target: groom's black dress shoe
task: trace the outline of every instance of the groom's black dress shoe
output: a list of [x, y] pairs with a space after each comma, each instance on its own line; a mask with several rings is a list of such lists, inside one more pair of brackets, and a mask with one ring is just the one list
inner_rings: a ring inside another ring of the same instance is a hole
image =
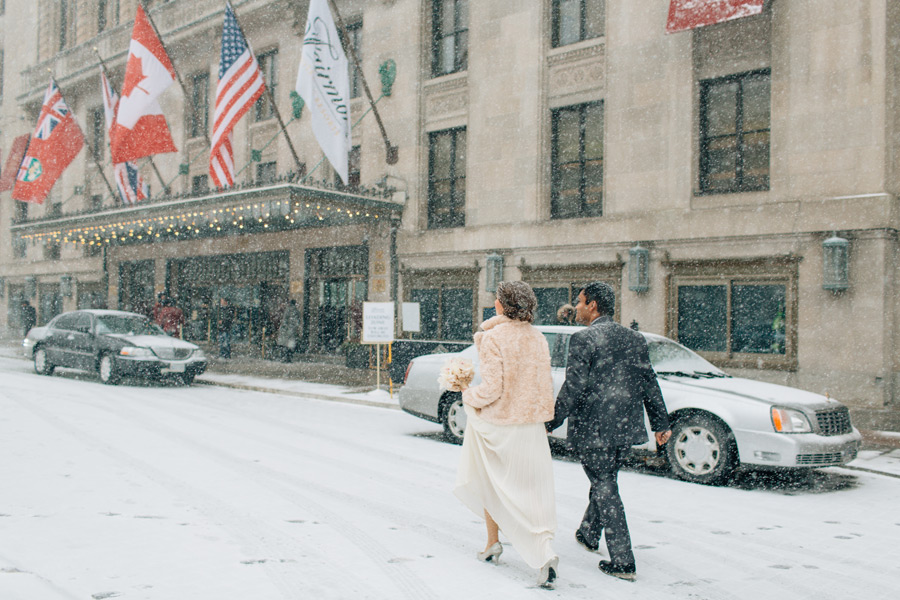
[[597, 552], [599, 548], [599, 542], [594, 544], [590, 544], [584, 536], [580, 530], [576, 530], [575, 534], [575, 538], [578, 543], [584, 548], [589, 551], [593, 552]]
[[610, 561], [600, 561], [598, 568], [604, 573], [628, 581], [636, 581], [636, 568], [634, 564], [628, 565], [618, 565], [614, 564]]

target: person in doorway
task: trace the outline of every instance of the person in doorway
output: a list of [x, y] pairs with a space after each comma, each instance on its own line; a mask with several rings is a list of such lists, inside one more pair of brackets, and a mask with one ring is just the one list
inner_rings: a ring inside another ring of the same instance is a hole
[[36, 309], [26, 300], [22, 300], [20, 308], [23, 331], [23, 336], [26, 336], [30, 330], [36, 325]]
[[558, 558], [552, 547], [556, 525], [555, 496], [551, 453], [543, 422], [552, 418], [554, 401], [549, 348], [545, 337], [532, 325], [537, 305], [535, 294], [529, 285], [520, 281], [499, 283], [495, 303], [496, 315], [482, 324], [482, 331], [475, 334], [475, 343], [478, 349], [482, 383], [462, 391], [467, 423], [454, 493], [475, 513], [484, 515], [487, 529], [487, 542], [484, 551], [477, 554], [480, 560], [496, 562], [504, 549], [499, 541], [499, 530], [503, 532], [528, 565], [539, 570], [538, 584], [551, 589], [557, 576]]
[[162, 305], [158, 312], [158, 323], [163, 330], [170, 336], [178, 338], [182, 337], [182, 329], [185, 323], [183, 311], [175, 305], [173, 300], [167, 297], [163, 300]]
[[566, 303], [559, 308], [557, 312], [557, 322], [561, 325], [573, 325], [575, 322], [575, 308], [570, 304]]
[[277, 332], [276, 343], [282, 350], [283, 360], [286, 362], [291, 362], [299, 344], [301, 333], [302, 317], [295, 300], [291, 299], [286, 306]]
[[642, 334], [614, 322], [615, 291], [605, 283], [595, 282], [588, 285], [579, 293], [575, 321], [588, 327], [573, 334], [570, 339], [565, 382], [556, 399], [554, 418], [547, 423], [547, 431], [553, 431], [568, 417], [567, 443], [580, 460], [591, 484], [588, 507], [575, 537], [579, 544], [593, 552], [598, 551], [601, 534], [605, 533], [610, 560], [600, 561], [598, 568], [606, 574], [632, 581], [636, 578], [635, 561], [623, 506], [617, 484], [617, 474], [632, 446], [648, 441], [642, 413], [646, 410], [658, 446], [663, 446], [671, 435], [668, 416], [655, 373], [650, 363], [648, 345]]
[[217, 316], [217, 325], [219, 348], [219, 357], [225, 359], [231, 359], [231, 340], [232, 332], [235, 316], [235, 310], [226, 298], [221, 298]]

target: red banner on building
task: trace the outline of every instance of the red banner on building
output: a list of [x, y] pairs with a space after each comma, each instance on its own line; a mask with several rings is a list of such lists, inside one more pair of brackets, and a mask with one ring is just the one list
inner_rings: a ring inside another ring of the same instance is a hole
[[24, 134], [14, 139], [13, 143], [2, 172], [2, 177], [0, 177], [0, 192], [8, 191], [12, 189], [16, 180], [17, 173], [23, 159], [29, 143], [30, 138], [30, 134]]
[[666, 31], [670, 33], [688, 30], [699, 27], [723, 22], [743, 17], [760, 14], [763, 9], [764, 0], [670, 0], [670, 5]]

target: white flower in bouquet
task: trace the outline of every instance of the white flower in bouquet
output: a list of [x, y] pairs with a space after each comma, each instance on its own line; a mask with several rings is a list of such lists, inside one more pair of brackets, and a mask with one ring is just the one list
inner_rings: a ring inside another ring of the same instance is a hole
[[474, 377], [474, 368], [472, 362], [467, 359], [451, 359], [441, 368], [440, 375], [437, 380], [441, 389], [457, 392], [462, 391], [468, 387]]

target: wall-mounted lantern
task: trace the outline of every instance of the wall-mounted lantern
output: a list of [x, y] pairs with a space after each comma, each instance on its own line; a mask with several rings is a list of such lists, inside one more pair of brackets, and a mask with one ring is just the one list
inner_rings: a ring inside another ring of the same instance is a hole
[[36, 280], [34, 276], [27, 276], [24, 280], [24, 290], [25, 298], [34, 298], [36, 294], [37, 284]]
[[835, 292], [843, 291], [849, 288], [849, 241], [834, 234], [823, 242], [823, 289]]
[[72, 276], [68, 275], [60, 275], [60, 292], [61, 296], [66, 297], [71, 297], [73, 294], [73, 280]]
[[499, 284], [503, 279], [503, 257], [495, 252], [487, 256], [485, 265], [486, 277], [485, 290], [492, 293], [496, 292]]
[[634, 292], [639, 293], [643, 293], [649, 290], [650, 285], [649, 276], [649, 250], [640, 246], [639, 243], [629, 250], [629, 262], [628, 269], [629, 289]]

